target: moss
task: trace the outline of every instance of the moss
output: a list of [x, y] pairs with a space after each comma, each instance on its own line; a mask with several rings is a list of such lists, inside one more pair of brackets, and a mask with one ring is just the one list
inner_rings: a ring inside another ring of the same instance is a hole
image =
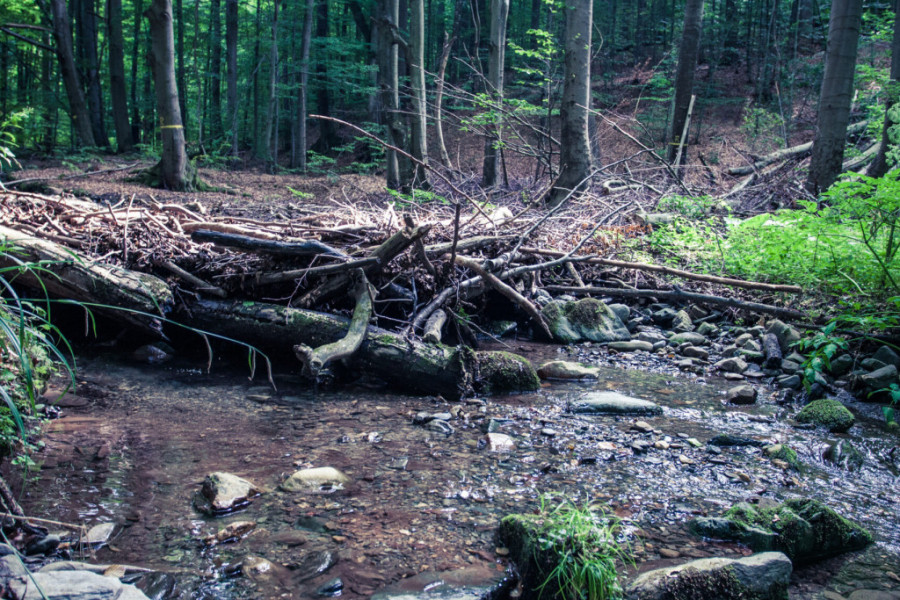
[[604, 317], [607, 317], [612, 314], [606, 305], [601, 301], [591, 298], [587, 298], [567, 304], [565, 308], [566, 316], [574, 323], [588, 327], [598, 327], [602, 325]]
[[768, 457], [773, 460], [780, 460], [786, 462], [794, 471], [803, 472], [803, 466], [795, 450], [785, 444], [775, 444], [765, 448], [765, 452]]
[[511, 392], [532, 391], [540, 388], [540, 381], [537, 374], [529, 361], [521, 356], [506, 352], [477, 352], [478, 374], [475, 384], [477, 391], [484, 394], [495, 394]]
[[710, 572], [703, 572], [694, 568], [688, 568], [679, 572], [677, 577], [669, 577], [662, 586], [662, 595], [656, 596], [657, 600], [705, 600], [710, 598], [725, 599], [736, 599], [746, 597], [747, 590], [730, 568], [726, 568]]
[[836, 400], [827, 398], [809, 402], [795, 417], [798, 422], [812, 424], [825, 427], [833, 433], [844, 433], [856, 422], [854, 416], [843, 404]]

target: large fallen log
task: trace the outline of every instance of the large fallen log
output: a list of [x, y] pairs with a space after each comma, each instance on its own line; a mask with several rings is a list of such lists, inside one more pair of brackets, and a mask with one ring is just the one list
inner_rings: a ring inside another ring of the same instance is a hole
[[162, 280], [154, 276], [96, 262], [63, 246], [0, 225], [0, 239], [19, 249], [13, 253], [0, 254], [0, 266], [11, 267], [25, 263], [40, 266], [24, 269], [13, 278], [13, 282], [34, 290], [42, 296], [48, 295], [84, 303], [105, 314], [155, 336], [161, 336], [161, 321], [152, 315], [164, 316], [173, 306], [173, 295], [168, 285]]
[[[523, 358], [504, 352], [475, 352], [464, 346], [453, 348], [438, 344], [433, 345], [412, 341], [378, 328], [369, 326], [358, 348], [348, 360], [348, 370], [371, 374], [385, 380], [395, 389], [418, 394], [439, 395], [453, 400], [476, 393], [498, 393], [533, 390], [539, 388], [539, 381], [532, 366]], [[180, 321], [186, 325], [239, 340], [274, 354], [290, 355], [294, 344], [301, 343], [314, 348], [335, 342], [346, 336], [350, 323], [348, 319], [319, 312], [254, 302], [202, 300], [192, 305]]]

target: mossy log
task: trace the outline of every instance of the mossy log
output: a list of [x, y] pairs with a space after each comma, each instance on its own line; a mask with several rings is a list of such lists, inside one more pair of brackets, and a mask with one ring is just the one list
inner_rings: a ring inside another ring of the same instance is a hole
[[[525, 359], [512, 360], [507, 353], [475, 352], [464, 346], [454, 348], [438, 344], [426, 344], [410, 340], [370, 325], [359, 347], [347, 361], [351, 371], [371, 374], [388, 382], [394, 389], [417, 394], [439, 395], [452, 400], [478, 393], [495, 393], [532, 390], [540, 384], [534, 370]], [[252, 302], [203, 300], [193, 304], [183, 322], [188, 325], [245, 342], [271, 353], [290, 354], [294, 344], [300, 343], [315, 348], [338, 341], [346, 336], [351, 323], [348, 319], [320, 312]], [[499, 368], [504, 365], [516, 368]]]
[[58, 244], [5, 227], [0, 226], [0, 239], [19, 249], [14, 255], [4, 254], [0, 262], [0, 266], [9, 267], [24, 263], [40, 263], [39, 269], [23, 269], [22, 273], [9, 280], [34, 290], [38, 293], [85, 303], [102, 305], [107, 308], [90, 306], [91, 310], [97, 310], [155, 336], [161, 335], [161, 322], [152, 315], [164, 316], [173, 306], [173, 293], [164, 281], [154, 276], [96, 262]]

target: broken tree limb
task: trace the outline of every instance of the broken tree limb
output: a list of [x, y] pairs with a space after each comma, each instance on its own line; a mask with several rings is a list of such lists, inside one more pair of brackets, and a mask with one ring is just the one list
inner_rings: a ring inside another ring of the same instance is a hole
[[547, 337], [547, 339], [553, 339], [553, 335], [539, 310], [528, 300], [508, 285], [500, 280], [497, 276], [484, 269], [478, 262], [470, 258], [458, 255], [456, 258], [456, 263], [469, 269], [474, 272], [498, 292], [523, 309], [538, 325]]
[[160, 261], [156, 264], [190, 284], [196, 291], [203, 292], [221, 298], [226, 298], [227, 294], [224, 290], [205, 281], [181, 268], [169, 261]]
[[[458, 240], [456, 248], [458, 252], [468, 252], [488, 246], [494, 243], [502, 243], [513, 239], [517, 236], [507, 235], [500, 236], [477, 236]], [[446, 242], [425, 246], [425, 251], [428, 256], [433, 257], [439, 257], [445, 254], [450, 253], [453, 245], [452, 242]]]
[[[689, 272], [665, 266], [621, 261], [596, 257], [585, 257], [581, 255], [572, 259], [577, 258], [579, 262], [615, 267], [662, 273], [688, 279], [736, 287], [774, 292], [797, 293], [802, 293], [802, 288], [798, 286], [747, 281]], [[556, 257], [564, 257], [565, 252], [532, 248], [523, 248], [522, 251], [535, 254]]]
[[331, 362], [352, 356], [359, 348], [363, 341], [373, 309], [373, 298], [375, 291], [369, 283], [362, 269], [357, 268], [349, 275], [353, 285], [352, 294], [355, 300], [355, 308], [349, 324], [346, 335], [339, 340], [314, 348], [302, 343], [293, 346], [293, 351], [303, 365], [303, 374], [319, 383], [326, 378], [333, 378], [332, 373], [326, 368]]
[[356, 268], [366, 268], [378, 266], [379, 262], [377, 258], [373, 257], [368, 257], [343, 263], [285, 271], [263, 273], [256, 275], [253, 281], [253, 285], [265, 285], [300, 279], [306, 276], [319, 276], [331, 274], [345, 273], [351, 271]]
[[316, 240], [292, 241], [284, 241], [268, 240], [231, 233], [199, 229], [191, 233], [191, 240], [200, 243], [209, 242], [216, 245], [250, 251], [289, 256], [325, 255], [347, 259], [348, 257], [345, 253]]
[[[729, 175], [748, 175], [763, 168], [772, 163], [787, 159], [799, 157], [808, 153], [812, 150], [813, 142], [802, 144], [777, 151], [763, 157], [751, 164], [728, 169]], [[851, 125], [847, 129], [847, 135], [862, 132], [866, 127], [869, 121], [864, 121]]]
[[551, 292], [564, 293], [577, 295], [588, 294], [603, 295], [619, 297], [650, 297], [662, 299], [688, 301], [721, 306], [725, 306], [767, 314], [772, 314], [783, 318], [808, 320], [807, 314], [797, 310], [764, 304], [684, 291], [676, 286], [671, 290], [622, 289], [618, 288], [592, 287], [580, 287], [549, 285], [543, 288]]
[[447, 320], [447, 313], [442, 309], [437, 309], [427, 320], [424, 328], [423, 339], [427, 344], [440, 344], [442, 337], [442, 329]]
[[[160, 321], [151, 315], [165, 316], [173, 304], [173, 295], [167, 284], [155, 276], [93, 262], [88, 258], [56, 243], [35, 237], [0, 225], [0, 238], [19, 249], [15, 254], [5, 253], [0, 265], [7, 267], [14, 267], [23, 263], [39, 263], [39, 268], [23, 269], [20, 275], [8, 278], [41, 294], [48, 294], [52, 296], [101, 306], [97, 310], [159, 338], [162, 332]], [[134, 310], [145, 314], [136, 314]]]

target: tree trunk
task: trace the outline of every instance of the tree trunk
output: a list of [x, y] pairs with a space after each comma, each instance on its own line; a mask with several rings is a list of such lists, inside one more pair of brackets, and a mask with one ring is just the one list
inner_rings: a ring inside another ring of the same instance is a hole
[[83, 51], [84, 67], [88, 92], [87, 99], [89, 114], [95, 145], [104, 147], [108, 146], [108, 137], [106, 133], [104, 120], [103, 97], [100, 81], [97, 45], [98, 31], [94, 0], [79, 0], [80, 12], [78, 22], [80, 42]]
[[[381, 6], [380, 18], [377, 22], [378, 47], [377, 51], [379, 99], [381, 120], [386, 129], [386, 136], [388, 144], [399, 147], [402, 141], [395, 138], [397, 130], [403, 128], [394, 124], [398, 119], [399, 104], [398, 89], [398, 52], [391, 27], [396, 23], [399, 16], [399, 0], [380, 0]], [[401, 185], [397, 152], [386, 148], [386, 186], [391, 189], [399, 189]]]
[[[317, 106], [318, 114], [331, 116], [330, 97], [327, 68], [323, 57], [318, 60], [316, 69], [319, 83], [317, 94]], [[336, 133], [333, 124], [327, 121], [319, 121], [320, 136], [314, 145], [314, 151], [321, 153], [327, 153], [335, 144]], [[329, 37], [329, 0], [318, 0], [316, 26], [316, 37], [323, 40]]]
[[61, 72], [69, 103], [70, 116], [74, 125], [80, 145], [91, 147], [96, 145], [89, 115], [78, 72], [74, 60], [72, 34], [65, 0], [50, 0], [50, 6], [52, 14], [54, 35], [56, 42], [56, 52], [59, 60]]
[[209, 41], [210, 53], [209, 82], [210, 89], [209, 102], [209, 133], [211, 138], [218, 139], [223, 135], [223, 126], [221, 108], [221, 64], [222, 60], [221, 29], [221, 5], [220, 0], [210, 0], [210, 37]]
[[192, 170], [186, 154], [184, 134], [178, 100], [175, 72], [174, 47], [174, 37], [171, 0], [152, 0], [145, 14], [149, 21], [151, 41], [151, 68], [155, 85], [156, 107], [161, 121], [160, 130], [162, 141], [162, 155], [158, 167], [159, 185], [164, 188], [182, 191], [192, 189], [193, 185]]
[[550, 206], [556, 206], [573, 193], [587, 188], [592, 166], [592, 157], [589, 134], [590, 82], [590, 64], [592, 21], [592, 0], [567, 0], [565, 8], [566, 16], [564, 87], [560, 111], [561, 129], [560, 152], [560, 174], [550, 196]]
[[509, 0], [491, 0], [491, 18], [488, 75], [488, 94], [493, 102], [490, 110], [495, 114], [488, 127], [490, 134], [485, 138], [482, 180], [482, 186], [489, 187], [497, 184], [499, 170], [502, 120], [502, 103], [504, 83], [504, 72], [507, 23], [510, 4]]
[[307, 125], [308, 110], [307, 106], [308, 98], [308, 84], [310, 64], [310, 52], [314, 4], [315, 0], [306, 0], [301, 46], [301, 55], [299, 97], [299, 114], [295, 116], [297, 120], [297, 127], [298, 149], [295, 166], [303, 172], [307, 171], [307, 140], [308, 136]]
[[452, 164], [447, 150], [443, 132], [442, 115], [442, 100], [447, 66], [455, 37], [451, 39], [445, 35], [445, 38], [439, 62], [438, 70], [436, 75], [434, 116], [435, 130], [441, 162], [444, 167], [452, 168]]
[[[426, 98], [424, 52], [425, 48], [425, 31], [424, 0], [412, 0], [410, 8], [410, 63], [409, 67], [412, 96], [412, 107], [410, 119], [411, 127], [411, 143], [410, 154], [419, 161], [427, 163], [428, 158], [426, 134]], [[420, 164], [413, 164], [411, 187], [416, 188], [428, 188], [427, 172]]]
[[238, 134], [239, 130], [238, 115], [237, 62], [238, 20], [238, 0], [226, 0], [226, 49], [227, 81], [226, 106], [231, 142], [231, 154], [236, 157], [238, 153]]
[[853, 83], [859, 35], [861, 26], [862, 0], [832, 0], [825, 68], [820, 94], [816, 136], [814, 142], [806, 187], [811, 193], [817, 194], [828, 189], [840, 174], [842, 165], [853, 92]]
[[135, 13], [133, 32], [132, 53], [130, 83], [131, 106], [132, 114], [131, 122], [132, 142], [139, 143], [141, 139], [140, 134], [140, 115], [138, 103], [138, 94], [137, 90], [139, 54], [141, 25], [142, 5], [142, 0], [135, 0], [134, 7]]
[[187, 110], [186, 97], [187, 88], [186, 83], [186, 72], [184, 50], [184, 36], [185, 22], [183, 8], [183, 0], [175, 0], [175, 17], [177, 22], [176, 37], [176, 72], [179, 101], [179, 105], [185, 130], [185, 137], [188, 138], [189, 122], [189, 118]]
[[693, 90], [694, 77], [699, 53], [703, 4], [703, 0], [688, 0], [685, 7], [684, 24], [684, 30], [679, 52], [679, 56], [675, 84], [675, 92], [671, 125], [668, 133], [667, 160], [673, 162], [679, 148]]
[[[889, 147], [897, 148], [900, 120], [900, 96], [900, 19], [895, 16], [891, 52], [891, 58], [890, 81], [886, 87], [886, 94], [885, 103], [886, 107], [881, 145], [878, 153], [869, 168], [867, 174], [873, 177], [882, 177], [889, 169], [887, 153]], [[900, 14], [900, 0], [894, 0], [894, 9], [895, 15]], [[891, 132], [894, 137], [894, 143], [891, 144]], [[894, 132], [890, 131], [893, 126]]]
[[109, 55], [110, 89], [114, 124], [116, 133], [117, 148], [120, 153], [128, 152], [133, 149], [133, 142], [131, 126], [129, 122], [124, 65], [124, 41], [122, 29], [122, 5], [121, 0], [108, 0], [107, 9], [107, 15], [109, 39]]
[[276, 158], [277, 135], [272, 136], [276, 128], [277, 89], [278, 57], [278, 48], [277, 35], [280, 0], [275, 0], [273, 7], [273, 16], [271, 28], [270, 64], [269, 83], [269, 98], [265, 134], [265, 150], [267, 160], [270, 164], [270, 169], [273, 174], [277, 171]]

